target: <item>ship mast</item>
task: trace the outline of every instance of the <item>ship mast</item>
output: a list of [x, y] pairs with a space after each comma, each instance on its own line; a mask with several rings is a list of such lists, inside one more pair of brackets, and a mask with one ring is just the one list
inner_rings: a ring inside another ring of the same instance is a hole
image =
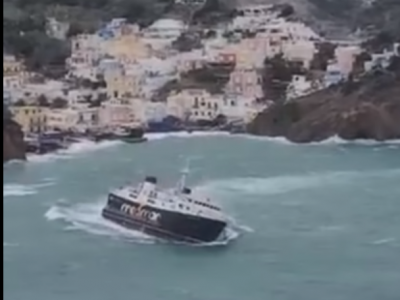
[[180, 179], [177, 184], [176, 188], [176, 192], [181, 193], [184, 188], [185, 188], [186, 184], [186, 178], [187, 176], [190, 172], [190, 161], [191, 160], [187, 159], [185, 169], [184, 167], [181, 171], [181, 175], [182, 174]]

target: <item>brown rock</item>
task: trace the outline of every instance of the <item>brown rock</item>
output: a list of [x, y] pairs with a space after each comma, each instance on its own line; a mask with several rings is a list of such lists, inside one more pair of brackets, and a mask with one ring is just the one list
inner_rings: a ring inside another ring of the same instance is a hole
[[283, 136], [294, 142], [304, 143], [323, 140], [336, 135], [346, 140], [363, 139], [372, 139], [380, 141], [394, 139], [400, 139], [400, 76], [388, 72], [384, 72], [365, 79], [358, 83], [349, 83], [317, 92], [308, 96], [284, 103], [276, 103], [256, 117], [254, 121], [248, 126], [249, 133], [257, 135], [276, 136]]
[[15, 122], [11, 120], [7, 119], [8, 120], [3, 120], [3, 163], [4, 163], [10, 160], [16, 159], [25, 160], [26, 158], [26, 148], [23, 137], [23, 133], [20, 126]]

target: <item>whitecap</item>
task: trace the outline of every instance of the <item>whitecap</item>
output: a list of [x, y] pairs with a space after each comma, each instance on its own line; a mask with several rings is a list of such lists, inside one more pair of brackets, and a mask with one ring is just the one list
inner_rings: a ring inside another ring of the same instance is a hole
[[200, 137], [221, 136], [227, 136], [231, 135], [227, 132], [213, 131], [196, 131], [192, 132], [182, 131], [177, 131], [179, 132], [163, 133], [149, 133], [145, 134], [145, 137], [150, 141], [165, 139], [170, 138], [189, 138]]
[[397, 241], [397, 239], [393, 237], [388, 237], [390, 238], [387, 238], [376, 240], [371, 243], [374, 245], [380, 245], [389, 244], [393, 243]]
[[55, 181], [48, 181], [47, 179], [47, 182], [35, 184], [17, 184], [13, 183], [9, 184], [4, 184], [3, 187], [3, 197], [19, 197], [37, 194], [38, 193], [40, 189], [50, 186], [54, 185]]
[[16, 243], [3, 242], [3, 247], [16, 247], [20, 245]]
[[313, 145], [317, 146], [326, 145], [350, 145], [373, 146], [379, 146], [386, 145], [390, 147], [396, 146], [400, 145], [400, 139], [388, 140], [384, 141], [380, 141], [368, 139], [363, 139], [347, 140], [343, 139], [338, 136], [333, 136], [321, 141], [316, 142], [302, 143], [296, 143], [291, 141], [284, 137], [278, 136], [277, 137], [261, 136], [246, 134], [233, 134], [232, 137], [239, 137], [248, 139], [252, 140], [267, 141], [286, 145], [303, 146], [308, 146]]
[[52, 162], [56, 160], [70, 159], [77, 156], [77, 155], [84, 154], [105, 149], [119, 145], [123, 143], [120, 141], [105, 141], [97, 143], [90, 141], [80, 141], [82, 142], [72, 144], [69, 148], [60, 150], [55, 152], [42, 155], [28, 155], [28, 161], [33, 162], [41, 163], [46, 162]]
[[224, 195], [241, 194], [257, 196], [264, 195], [275, 195], [288, 193], [302, 190], [306, 190], [328, 184], [346, 184], [358, 178], [371, 177], [379, 176], [380, 177], [392, 177], [400, 174], [400, 169], [388, 169], [390, 170], [366, 171], [343, 171], [317, 172], [305, 174], [291, 175], [286, 175], [271, 177], [249, 177], [215, 180], [203, 183], [195, 188], [195, 192], [202, 194], [212, 194], [217, 196], [221, 194]]

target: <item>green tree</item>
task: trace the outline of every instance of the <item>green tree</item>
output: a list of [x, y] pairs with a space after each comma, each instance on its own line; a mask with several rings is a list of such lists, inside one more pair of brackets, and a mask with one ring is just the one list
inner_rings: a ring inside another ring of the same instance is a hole
[[52, 102], [50, 106], [53, 109], [64, 109], [68, 107], [68, 101], [65, 99], [58, 97], [52, 101]]

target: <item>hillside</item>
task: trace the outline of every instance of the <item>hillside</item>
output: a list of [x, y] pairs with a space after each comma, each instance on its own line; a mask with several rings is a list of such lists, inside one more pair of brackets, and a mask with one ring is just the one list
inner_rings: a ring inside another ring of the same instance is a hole
[[283, 136], [292, 141], [302, 143], [316, 141], [320, 141], [335, 135], [349, 140], [360, 139], [370, 139], [379, 140], [400, 139], [400, 57], [394, 58], [388, 71], [378, 70], [371, 74], [367, 74], [358, 82], [349, 82], [300, 98], [287, 102], [278, 102], [262, 113], [258, 115], [248, 128], [249, 133], [257, 135], [274, 136]]
[[71, 0], [3, 0], [3, 47], [5, 51], [19, 56], [25, 59], [28, 69], [45, 73], [63, 75], [63, 69], [66, 59], [70, 53], [68, 41], [54, 39], [46, 35], [46, 21], [48, 17], [53, 17], [60, 21], [70, 24], [69, 36], [84, 32], [93, 32], [103, 23], [117, 17], [127, 18], [131, 22], [136, 22], [144, 26], [148, 25], [166, 13], [171, 7], [173, 0], [101, 0], [93, 1]]
[[[291, 4], [295, 9], [296, 13], [301, 19], [323, 35], [329, 38], [336, 39], [344, 39], [351, 38], [353, 33], [358, 29], [362, 29], [367, 34], [376, 34], [384, 30], [397, 39], [400, 39], [400, 20], [398, 17], [400, 13], [400, 1], [396, 0], [379, 0], [375, 1], [363, 0], [236, 0], [237, 6], [242, 6], [256, 4]], [[222, 0], [226, 2], [231, 0]]]
[[[103, 23], [117, 17], [127, 18], [131, 22], [136, 22], [143, 26], [147, 26], [155, 20], [165, 15], [179, 17], [196, 24], [210, 26], [229, 19], [232, 15], [232, 9], [236, 6], [256, 4], [287, 3], [294, 7], [298, 17], [321, 33], [332, 38], [348, 38], [355, 29], [361, 28], [375, 34], [384, 31], [393, 39], [400, 39], [400, 17], [400, 0], [384, 0], [376, 1], [370, 6], [364, 4], [366, 0], [216, 0], [208, 0], [202, 4], [175, 4], [175, 0], [100, 0], [94, 1], [72, 0], [3, 0], [3, 46], [4, 50], [24, 58], [29, 69], [42, 72], [46, 75], [55, 77], [62, 76], [65, 72], [64, 68], [65, 60], [70, 54], [68, 41], [57, 40], [46, 35], [46, 18], [51, 17], [70, 24], [69, 36], [84, 32], [93, 32]], [[195, 14], [193, 8], [197, 9]]]

